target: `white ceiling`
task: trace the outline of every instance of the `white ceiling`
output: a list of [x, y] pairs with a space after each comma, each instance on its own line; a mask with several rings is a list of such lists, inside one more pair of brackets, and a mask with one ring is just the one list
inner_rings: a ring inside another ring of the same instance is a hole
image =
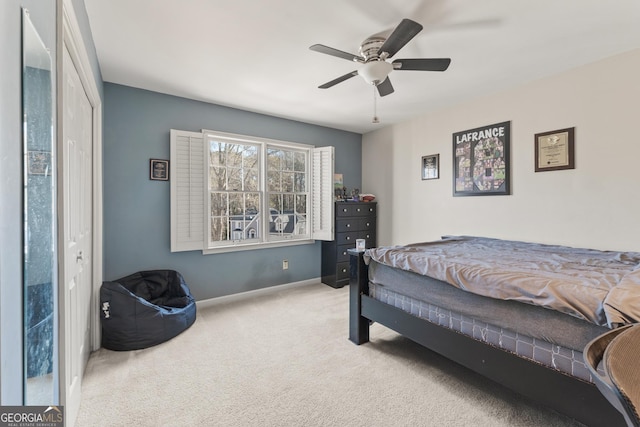
[[[640, 47], [640, 0], [634, 0], [337, 0], [85, 0], [103, 79], [111, 82], [310, 123], [362, 133], [390, 124], [404, 121], [424, 113], [560, 72]], [[316, 86], [359, 68], [357, 63], [308, 50], [310, 45], [318, 43], [356, 54], [360, 43], [369, 36], [383, 31], [390, 32], [405, 17], [423, 24], [424, 29], [392, 58], [449, 57], [453, 60], [447, 72], [393, 71], [390, 76], [396, 92], [376, 101], [381, 124], [372, 124], [374, 89], [358, 76], [323, 91]]]

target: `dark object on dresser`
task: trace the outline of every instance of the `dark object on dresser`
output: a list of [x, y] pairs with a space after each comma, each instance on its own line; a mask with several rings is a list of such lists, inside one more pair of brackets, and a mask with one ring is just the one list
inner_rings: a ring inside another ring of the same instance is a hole
[[194, 323], [196, 316], [196, 303], [181, 274], [173, 270], [153, 270], [138, 272], [111, 282], [103, 282], [100, 291], [100, 310], [102, 330], [102, 346], [111, 350], [121, 351], [142, 349], [162, 343], [180, 334]]
[[335, 288], [339, 288], [349, 284], [349, 255], [346, 250], [355, 249], [356, 239], [365, 239], [366, 248], [376, 247], [376, 218], [377, 202], [335, 202], [335, 241], [322, 241], [322, 261], [321, 268], [322, 282]]

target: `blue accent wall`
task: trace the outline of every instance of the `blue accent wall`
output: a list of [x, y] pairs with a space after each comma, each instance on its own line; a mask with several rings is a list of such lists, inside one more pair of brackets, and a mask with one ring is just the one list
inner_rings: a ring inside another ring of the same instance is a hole
[[[201, 251], [170, 253], [170, 183], [163, 181], [150, 181], [149, 176], [149, 158], [169, 159], [170, 147], [169, 133], [171, 128], [196, 132], [207, 129], [322, 146], [333, 145], [335, 149], [335, 171], [343, 174], [347, 188], [361, 188], [361, 134], [353, 133], [274, 117], [110, 83], [104, 83], [104, 260], [105, 280], [113, 280], [137, 271], [155, 269], [175, 269], [182, 273], [196, 299], [200, 300], [320, 277], [320, 243], [209, 255], [203, 255]], [[289, 270], [282, 270], [282, 259], [289, 259]]]

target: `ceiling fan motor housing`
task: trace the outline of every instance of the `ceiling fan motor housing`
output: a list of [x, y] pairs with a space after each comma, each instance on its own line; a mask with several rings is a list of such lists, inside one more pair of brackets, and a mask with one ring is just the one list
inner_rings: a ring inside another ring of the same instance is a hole
[[368, 38], [364, 41], [362, 43], [359, 50], [361, 56], [365, 58], [365, 62], [372, 60], [375, 60], [379, 58], [379, 50], [387, 39], [373, 36]]
[[365, 60], [364, 64], [358, 71], [358, 73], [368, 84], [377, 85], [386, 79], [388, 75], [393, 69], [392, 64], [386, 62], [385, 59], [386, 54], [380, 51], [380, 49], [386, 40], [385, 38], [381, 37], [372, 36], [363, 41], [360, 47], [359, 51], [361, 55]]

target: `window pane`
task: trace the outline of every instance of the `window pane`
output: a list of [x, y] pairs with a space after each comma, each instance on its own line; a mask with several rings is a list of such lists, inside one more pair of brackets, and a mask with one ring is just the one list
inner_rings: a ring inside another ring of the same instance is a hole
[[228, 178], [228, 190], [233, 191], [243, 191], [243, 181], [242, 170], [238, 168], [227, 168]]
[[292, 172], [283, 172], [282, 175], [282, 192], [293, 192], [294, 190], [294, 173]]
[[232, 216], [244, 216], [244, 195], [241, 193], [229, 193], [229, 214]]
[[271, 214], [275, 214], [282, 213], [282, 195], [273, 194], [269, 196], [269, 206]]
[[284, 164], [282, 168], [284, 170], [289, 171], [293, 171], [294, 169], [294, 153], [291, 151], [285, 151], [284, 154]]
[[259, 169], [255, 168], [245, 169], [244, 184], [244, 191], [259, 191]]
[[296, 215], [295, 218], [296, 222], [295, 225], [294, 234], [299, 235], [307, 235], [308, 233], [308, 227], [307, 216], [305, 215]]
[[267, 190], [271, 192], [278, 192], [282, 191], [281, 182], [281, 175], [279, 171], [273, 170], [269, 170], [268, 175], [268, 185]]
[[267, 163], [268, 171], [268, 177], [269, 205], [271, 211], [269, 233], [275, 240], [282, 239], [288, 239], [298, 236], [302, 238], [308, 237], [307, 212], [307, 182], [308, 152], [301, 150], [281, 148], [270, 148], [270, 158]]
[[258, 167], [259, 158], [258, 151], [258, 147], [254, 146], [246, 145], [248, 146], [244, 146], [243, 157], [243, 168], [247, 169], [254, 168]]
[[[243, 240], [260, 238], [260, 213], [259, 209], [260, 203], [260, 193], [245, 193], [243, 195], [245, 208], [242, 221], [238, 220], [235, 223], [232, 227], [232, 234], [234, 234], [234, 240]], [[242, 233], [238, 234], [239, 230]]]
[[229, 217], [212, 217], [211, 222], [211, 235], [210, 237], [212, 242], [228, 241], [228, 231]]
[[223, 216], [227, 215], [227, 193], [211, 193], [211, 217], [218, 216]]
[[260, 204], [260, 193], [248, 193], [245, 195], [246, 201], [246, 215], [255, 215], [259, 214], [261, 202]]
[[306, 190], [306, 174], [303, 172], [297, 172], [293, 174], [294, 184], [293, 192], [305, 192]]
[[225, 165], [226, 154], [225, 151], [225, 144], [214, 141], [211, 141], [209, 151], [210, 151], [209, 160], [211, 166], [221, 166]]
[[210, 185], [212, 190], [227, 190], [226, 180], [227, 174], [225, 168], [221, 167], [210, 167]]
[[281, 170], [281, 159], [283, 155], [282, 151], [277, 149], [269, 148], [267, 151], [267, 168], [270, 170]]
[[231, 230], [231, 240], [238, 241], [251, 239], [255, 239], [259, 238], [259, 222], [258, 218], [254, 217], [251, 219], [246, 218], [244, 219], [237, 219], [231, 218], [230, 224]]
[[301, 214], [306, 214], [307, 212], [307, 196], [305, 195], [297, 195], [296, 198], [296, 213]]
[[233, 144], [227, 144], [226, 163], [227, 168], [238, 168], [238, 169], [242, 167], [242, 155], [243, 147], [239, 145]]
[[292, 194], [286, 194], [282, 196], [283, 204], [283, 213], [294, 213], [295, 211], [295, 196]]
[[295, 152], [294, 159], [294, 170], [303, 172], [306, 171], [306, 158], [305, 153], [299, 152]]

